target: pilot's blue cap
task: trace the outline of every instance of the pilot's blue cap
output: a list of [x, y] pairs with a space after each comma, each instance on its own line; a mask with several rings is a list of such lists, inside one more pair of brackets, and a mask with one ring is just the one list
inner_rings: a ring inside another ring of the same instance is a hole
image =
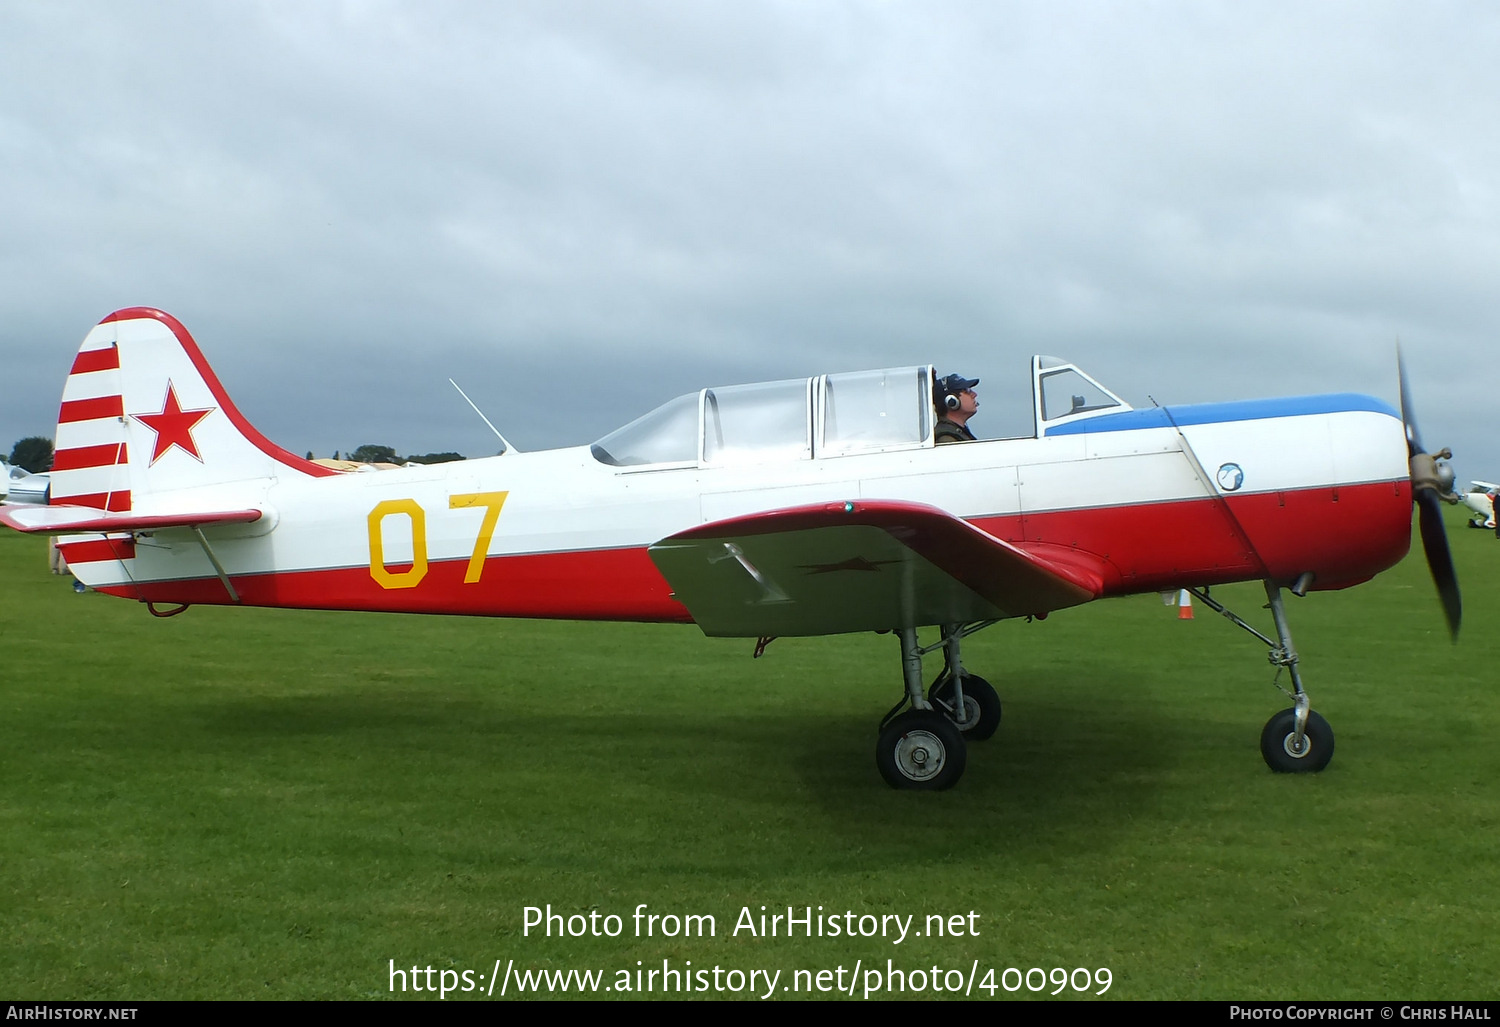
[[980, 383], [978, 379], [967, 379], [958, 374], [951, 374], [937, 381], [937, 389], [939, 396], [958, 395]]

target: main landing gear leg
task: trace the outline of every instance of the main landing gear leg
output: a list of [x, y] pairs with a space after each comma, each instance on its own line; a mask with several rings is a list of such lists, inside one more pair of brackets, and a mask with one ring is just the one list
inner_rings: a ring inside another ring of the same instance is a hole
[[972, 631], [965, 631], [962, 625], [953, 624], [942, 627], [944, 668], [928, 692], [928, 698], [951, 719], [969, 741], [984, 741], [994, 734], [1002, 718], [1001, 702], [994, 688], [984, 679], [970, 673], [963, 668], [960, 651], [962, 638]]
[[[961, 639], [997, 622], [991, 621], [941, 626], [942, 640], [925, 648], [919, 645], [915, 628], [897, 629], [895, 633], [900, 643], [905, 691], [902, 699], [883, 719], [875, 759], [882, 775], [892, 787], [907, 789], [944, 789], [952, 786], [962, 774], [966, 758], [966, 742], [992, 737], [1002, 718], [1001, 702], [994, 689], [983, 679], [964, 670], [961, 657]], [[922, 657], [941, 648], [945, 666], [924, 698]]]
[[[876, 764], [882, 776], [892, 787], [901, 789], [940, 790], [952, 787], [962, 775], [966, 761], [966, 747], [960, 730], [924, 697], [922, 669], [923, 650], [918, 647], [916, 628], [900, 628], [895, 632], [900, 643], [906, 694], [882, 724], [876, 748]], [[908, 702], [912, 708], [906, 712], [896, 713]]]
[[1293, 707], [1279, 712], [1268, 721], [1261, 735], [1261, 749], [1264, 760], [1273, 771], [1284, 773], [1308, 773], [1322, 771], [1328, 764], [1334, 751], [1334, 735], [1326, 720], [1312, 709], [1299, 672], [1299, 657], [1294, 647], [1285, 612], [1281, 587], [1267, 579], [1264, 585], [1279, 641], [1274, 641], [1248, 624], [1200, 589], [1189, 590], [1203, 602], [1270, 646], [1268, 658], [1272, 665], [1287, 670], [1292, 682]]

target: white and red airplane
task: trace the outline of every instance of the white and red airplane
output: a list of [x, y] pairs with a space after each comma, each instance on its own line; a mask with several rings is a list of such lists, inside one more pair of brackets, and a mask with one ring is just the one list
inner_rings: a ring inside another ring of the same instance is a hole
[[1496, 496], [1500, 494], [1500, 485], [1490, 482], [1474, 480], [1468, 492], [1462, 494], [1462, 502], [1474, 513], [1469, 522], [1470, 527], [1489, 529], [1496, 529]]
[[[1363, 583], [1407, 554], [1415, 496], [1430, 564], [1455, 635], [1461, 606], [1436, 500], [1451, 487], [1451, 471], [1426, 454], [1404, 413], [1373, 397], [1349, 394], [1135, 410], [1072, 364], [1034, 357], [1034, 436], [934, 446], [933, 368], [917, 366], [703, 390], [671, 401], [591, 445], [355, 475], [335, 472], [275, 447], [242, 417], [183, 325], [157, 309], [132, 308], [109, 315], [84, 340], [63, 390], [49, 506], [0, 506], [0, 521], [20, 531], [56, 535], [73, 573], [96, 590], [146, 603], [159, 616], [202, 604], [695, 623], [708, 635], [756, 638], [890, 630], [899, 638], [906, 694], [882, 722], [875, 756], [891, 786], [937, 790], [956, 783], [966, 764], [966, 742], [991, 736], [1002, 717], [996, 690], [962, 666], [961, 639], [1003, 618], [1036, 617], [1103, 597], [1186, 588], [1270, 645], [1272, 662], [1290, 672], [1294, 705], [1272, 717], [1261, 736], [1264, 759], [1276, 771], [1316, 771], [1328, 764], [1335, 740], [1325, 720], [1308, 706], [1281, 596]], [[1275, 640], [1223, 610], [1205, 586], [1244, 580], [1263, 580], [1275, 623]], [[941, 650], [945, 667], [926, 689], [923, 655]], [[916, 629], [936, 625], [941, 640], [922, 647]]]
[[46, 504], [50, 482], [47, 474], [30, 473], [20, 466], [11, 466], [0, 458], [0, 502]]

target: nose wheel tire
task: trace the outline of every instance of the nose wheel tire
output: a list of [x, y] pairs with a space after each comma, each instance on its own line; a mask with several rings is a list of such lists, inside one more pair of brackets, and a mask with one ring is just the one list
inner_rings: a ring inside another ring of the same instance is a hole
[[895, 718], [881, 730], [876, 750], [876, 764], [882, 776], [893, 788], [911, 790], [942, 790], [952, 787], [962, 775], [966, 762], [966, 746], [961, 732], [947, 717], [938, 712], [913, 710]]
[[1261, 749], [1264, 760], [1273, 771], [1280, 773], [1312, 773], [1322, 771], [1328, 764], [1334, 752], [1334, 737], [1331, 727], [1321, 715], [1313, 711], [1308, 712], [1301, 747], [1296, 744], [1295, 710], [1289, 708], [1274, 715], [1265, 726], [1261, 738]]
[[959, 716], [953, 708], [953, 679], [944, 677], [935, 683], [929, 694], [930, 701], [944, 712], [970, 742], [984, 740], [993, 736], [1002, 719], [1002, 703], [994, 688], [985, 679], [965, 673], [963, 680], [964, 709]]

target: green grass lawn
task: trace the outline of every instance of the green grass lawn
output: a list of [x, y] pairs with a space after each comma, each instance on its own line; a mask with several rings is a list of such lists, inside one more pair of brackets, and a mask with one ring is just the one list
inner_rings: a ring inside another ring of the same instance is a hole
[[[964, 660], [1000, 690], [1006, 717], [993, 740], [970, 746], [967, 775], [950, 793], [895, 793], [881, 781], [872, 759], [877, 721], [901, 690], [896, 642], [888, 635], [779, 640], [753, 662], [750, 641], [706, 639], [694, 628], [197, 608], [169, 621], [47, 575], [42, 541], [0, 533], [0, 998], [386, 998], [390, 963], [489, 975], [494, 967], [621, 970], [662, 965], [792, 971], [864, 968], [1110, 968], [1109, 998], [1495, 998], [1499, 960], [1500, 666], [1490, 628], [1500, 613], [1500, 543], [1454, 516], [1450, 533], [1467, 604], [1463, 640], [1451, 647], [1420, 555], [1362, 588], [1288, 601], [1308, 691], [1338, 736], [1334, 762], [1321, 776], [1272, 775], [1258, 754], [1260, 728], [1285, 702], [1259, 643], [1203, 608], [1187, 623], [1152, 595], [1060, 612], [1043, 623], [1004, 623], [969, 640]], [[977, 914], [978, 937], [766, 938], [730, 934], [742, 907], [879, 914]], [[552, 905], [554, 912], [620, 914], [620, 938], [522, 936], [523, 907]], [[714, 938], [635, 938], [629, 915], [643, 902], [650, 912], [715, 915]], [[1214, 593], [1269, 632], [1262, 590], [1252, 583]]]

